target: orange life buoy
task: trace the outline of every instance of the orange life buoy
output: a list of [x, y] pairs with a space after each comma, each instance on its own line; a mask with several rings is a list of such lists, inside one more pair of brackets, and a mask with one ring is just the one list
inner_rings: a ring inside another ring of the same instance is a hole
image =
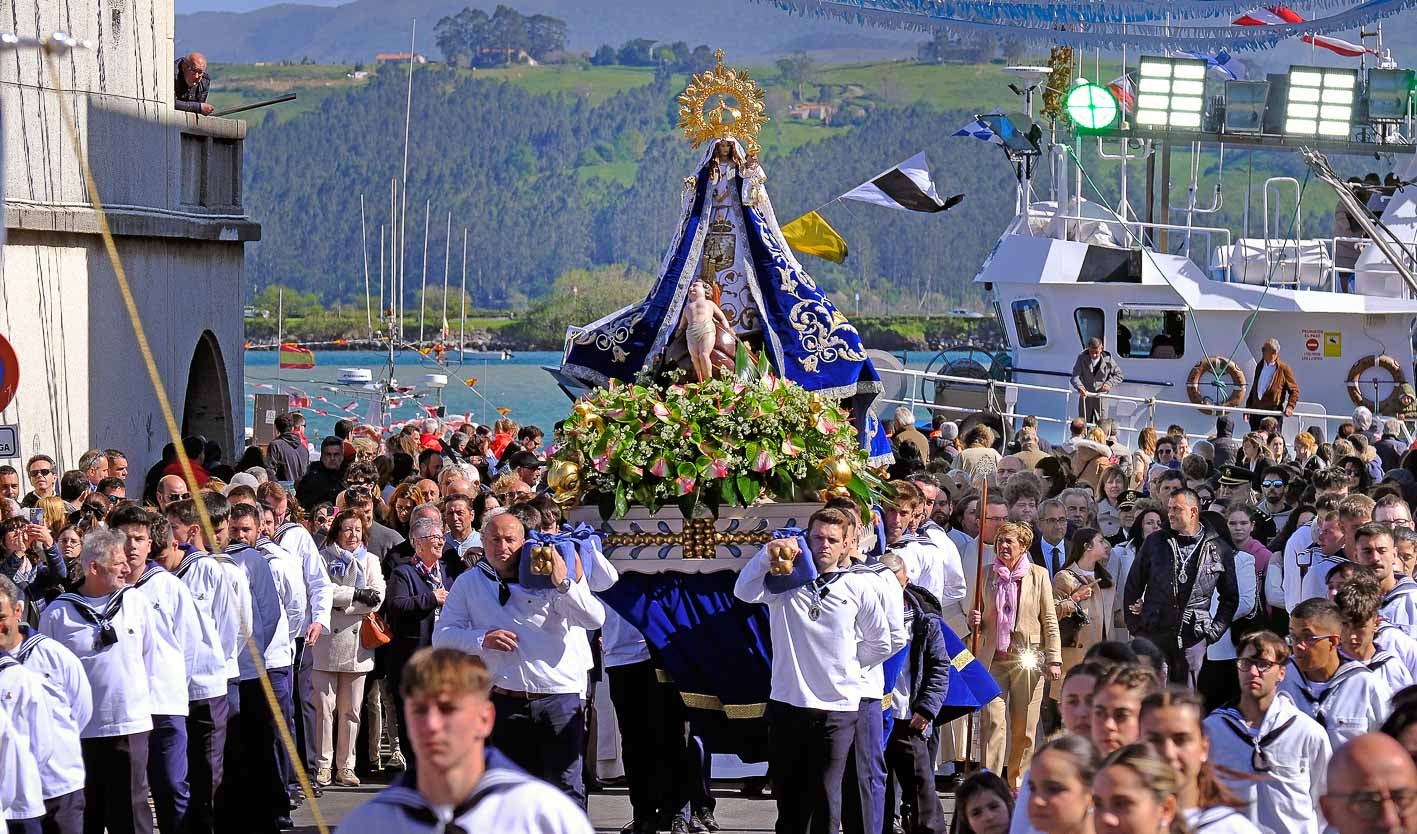
[[[1403, 409], [1402, 396], [1402, 387], [1406, 382], [1405, 373], [1399, 360], [1389, 355], [1367, 355], [1356, 362], [1349, 370], [1346, 380], [1346, 386], [1349, 397], [1354, 404], [1367, 407], [1377, 415], [1391, 415], [1399, 413]], [[1364, 396], [1360, 381], [1361, 375], [1375, 367], [1388, 371], [1392, 381], [1392, 390], [1380, 403], [1373, 398]]]
[[[1190, 401], [1197, 404], [1217, 404], [1214, 400], [1205, 396], [1201, 390], [1202, 378], [1218, 379], [1222, 374], [1229, 378], [1231, 390], [1221, 406], [1236, 407], [1242, 404], [1245, 396], [1246, 382], [1244, 374], [1237, 364], [1228, 358], [1220, 356], [1209, 356], [1200, 361], [1191, 369], [1186, 382], [1186, 392]], [[1209, 415], [1224, 413], [1220, 411], [1202, 408], [1199, 412]]]

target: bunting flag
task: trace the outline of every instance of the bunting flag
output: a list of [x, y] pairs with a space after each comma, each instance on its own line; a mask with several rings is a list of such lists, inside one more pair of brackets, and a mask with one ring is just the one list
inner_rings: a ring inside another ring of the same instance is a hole
[[845, 261], [848, 254], [848, 244], [818, 211], [812, 211], [783, 226], [781, 230], [784, 238], [791, 248], [800, 253], [813, 255], [839, 264]]
[[[1249, 26], [1267, 26], [1305, 23], [1306, 19], [1299, 13], [1283, 5], [1275, 5], [1250, 11], [1233, 21], [1234, 25]], [[1305, 34], [1300, 37], [1302, 41], [1346, 57], [1358, 57], [1374, 51], [1360, 44], [1329, 36]]]
[[1120, 104], [1124, 113], [1132, 113], [1135, 106], [1136, 90], [1130, 74], [1124, 74], [1107, 83], [1107, 87]]
[[965, 195], [960, 194], [941, 201], [931, 177], [925, 152], [921, 152], [844, 194], [839, 199], [855, 200], [889, 208], [929, 213], [945, 211], [960, 202]]
[[279, 369], [310, 369], [315, 367], [315, 357], [313, 352], [294, 343], [286, 343], [281, 345], [279, 352]]
[[1197, 59], [1206, 61], [1208, 73], [1222, 80], [1244, 80], [1247, 75], [1247, 69], [1242, 63], [1223, 50], [1217, 51], [1212, 50], [1207, 52], [1181, 51], [1176, 52], [1178, 56]]
[[953, 133], [952, 137], [969, 137], [978, 139], [992, 144], [1003, 145], [1003, 140], [990, 126], [980, 119], [976, 118]]
[[506, 407], [497, 407], [495, 410], [502, 416], [504, 417], [511, 413], [511, 409]]
[[[289, 399], [290, 407], [295, 408], [309, 408], [311, 403], [311, 398], [303, 392], [297, 389], [287, 387], [286, 392]], [[324, 400], [324, 397], [319, 397], [320, 400]]]
[[469, 388], [473, 388], [476, 386], [478, 379], [474, 377], [475, 378], [468, 378], [464, 380], [466, 384]]

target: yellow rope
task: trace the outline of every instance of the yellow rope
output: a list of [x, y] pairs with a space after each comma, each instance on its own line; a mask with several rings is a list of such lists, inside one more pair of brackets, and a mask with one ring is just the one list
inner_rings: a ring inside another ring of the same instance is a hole
[[[60, 78], [56, 57], [58, 50], [46, 42], [46, 55], [51, 84], [58, 100], [61, 117], [83, 176], [87, 193], [96, 213], [100, 234], [142, 357], [191, 494], [199, 512], [202, 527], [208, 542], [215, 543], [214, 528], [194, 475], [191, 461], [184, 448], [180, 431], [145, 332], [136, 303], [116, 246], [83, 143], [76, 130]], [[242, 622], [247, 649], [255, 664], [264, 694], [278, 729], [280, 738], [288, 753], [310, 806], [319, 834], [330, 834], [316, 798], [273, 689], [259, 649], [252, 636], [249, 624]]]

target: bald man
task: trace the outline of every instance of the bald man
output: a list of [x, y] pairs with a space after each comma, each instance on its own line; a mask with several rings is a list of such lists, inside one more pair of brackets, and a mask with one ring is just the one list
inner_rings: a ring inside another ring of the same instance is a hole
[[213, 113], [213, 107], [206, 102], [209, 89], [209, 78], [207, 74], [207, 62], [203, 53], [194, 52], [176, 61], [175, 84], [175, 109], [206, 115]]
[[191, 495], [186, 482], [181, 476], [173, 475], [165, 475], [159, 481], [156, 493], [157, 502], [159, 509], [165, 509], [170, 502], [190, 499]]
[[1409, 754], [1396, 740], [1382, 733], [1369, 733], [1353, 739], [1338, 749], [1329, 763], [1327, 771], [1327, 791], [1320, 799], [1322, 810], [1333, 831], [1339, 834], [1410, 834], [1417, 831], [1417, 768]]

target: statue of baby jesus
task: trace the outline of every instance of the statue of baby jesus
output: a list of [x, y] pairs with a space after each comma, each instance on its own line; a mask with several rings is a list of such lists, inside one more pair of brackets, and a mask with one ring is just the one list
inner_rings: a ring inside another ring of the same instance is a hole
[[707, 286], [701, 281], [694, 281], [689, 290], [689, 295], [682, 314], [681, 325], [684, 329], [688, 353], [698, 380], [702, 382], [712, 378], [714, 370], [712, 355], [717, 338], [717, 324], [731, 332], [731, 325], [722, 311], [708, 296]]

